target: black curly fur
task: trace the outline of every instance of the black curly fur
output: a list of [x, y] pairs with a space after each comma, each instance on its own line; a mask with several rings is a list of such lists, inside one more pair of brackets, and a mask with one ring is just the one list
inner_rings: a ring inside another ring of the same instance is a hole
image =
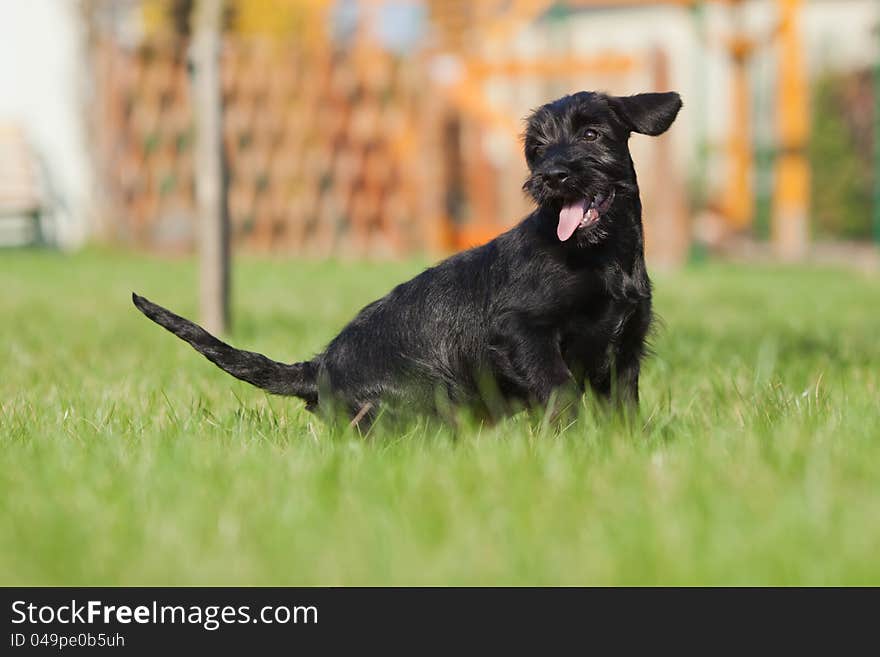
[[[669, 128], [682, 104], [677, 93], [617, 97], [582, 91], [542, 106], [530, 116], [525, 136], [525, 154], [531, 174], [523, 187], [539, 207], [516, 227], [482, 246], [457, 254], [393, 289], [389, 294], [367, 306], [312, 360], [289, 365], [228, 346], [196, 325], [134, 294], [135, 305], [147, 316], [186, 341], [229, 374], [273, 393], [304, 398], [310, 409], [339, 409], [360, 424], [368, 424], [381, 410], [445, 414], [447, 409], [462, 405], [484, 415], [497, 416], [529, 404], [546, 405], [554, 393], [579, 393], [589, 387], [598, 398], [637, 405], [639, 372], [652, 319], [651, 286], [644, 263], [641, 209], [636, 176], [627, 144], [631, 131], [657, 135]], [[613, 190], [614, 202], [595, 225], [579, 228], [570, 239], [561, 242], [555, 233], [561, 208], [574, 200]]]

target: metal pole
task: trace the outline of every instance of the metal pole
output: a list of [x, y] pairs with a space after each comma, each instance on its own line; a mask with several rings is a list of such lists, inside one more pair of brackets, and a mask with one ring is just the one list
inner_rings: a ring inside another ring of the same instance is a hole
[[200, 291], [200, 312], [201, 320], [206, 329], [214, 333], [224, 333], [228, 327], [229, 313], [229, 234], [222, 138], [222, 103], [219, 60], [223, 14], [223, 0], [198, 0], [195, 9], [195, 26], [192, 49], [194, 83], [193, 88], [197, 140], [196, 149], [196, 191], [199, 219]]

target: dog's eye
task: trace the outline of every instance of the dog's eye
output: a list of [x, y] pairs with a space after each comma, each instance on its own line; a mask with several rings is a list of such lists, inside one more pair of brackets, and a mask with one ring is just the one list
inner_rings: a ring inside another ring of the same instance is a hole
[[583, 137], [585, 141], [595, 141], [599, 137], [599, 133], [595, 130], [591, 129], [585, 130], [584, 137]]

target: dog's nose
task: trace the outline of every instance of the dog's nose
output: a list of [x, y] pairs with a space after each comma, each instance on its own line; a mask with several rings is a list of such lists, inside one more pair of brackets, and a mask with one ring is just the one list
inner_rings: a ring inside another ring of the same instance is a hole
[[543, 173], [543, 176], [548, 183], [558, 184], [565, 182], [568, 176], [567, 170], [561, 167], [554, 167], [547, 170]]

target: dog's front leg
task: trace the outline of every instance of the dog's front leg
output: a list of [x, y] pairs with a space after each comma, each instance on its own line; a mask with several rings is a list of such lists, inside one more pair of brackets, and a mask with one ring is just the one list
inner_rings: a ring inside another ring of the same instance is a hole
[[554, 331], [539, 325], [519, 313], [508, 313], [495, 320], [490, 329], [489, 340], [492, 363], [500, 380], [516, 391], [518, 395], [539, 406], [546, 407], [554, 392], [566, 402], [577, 393], [577, 387], [560, 351], [558, 337]]

